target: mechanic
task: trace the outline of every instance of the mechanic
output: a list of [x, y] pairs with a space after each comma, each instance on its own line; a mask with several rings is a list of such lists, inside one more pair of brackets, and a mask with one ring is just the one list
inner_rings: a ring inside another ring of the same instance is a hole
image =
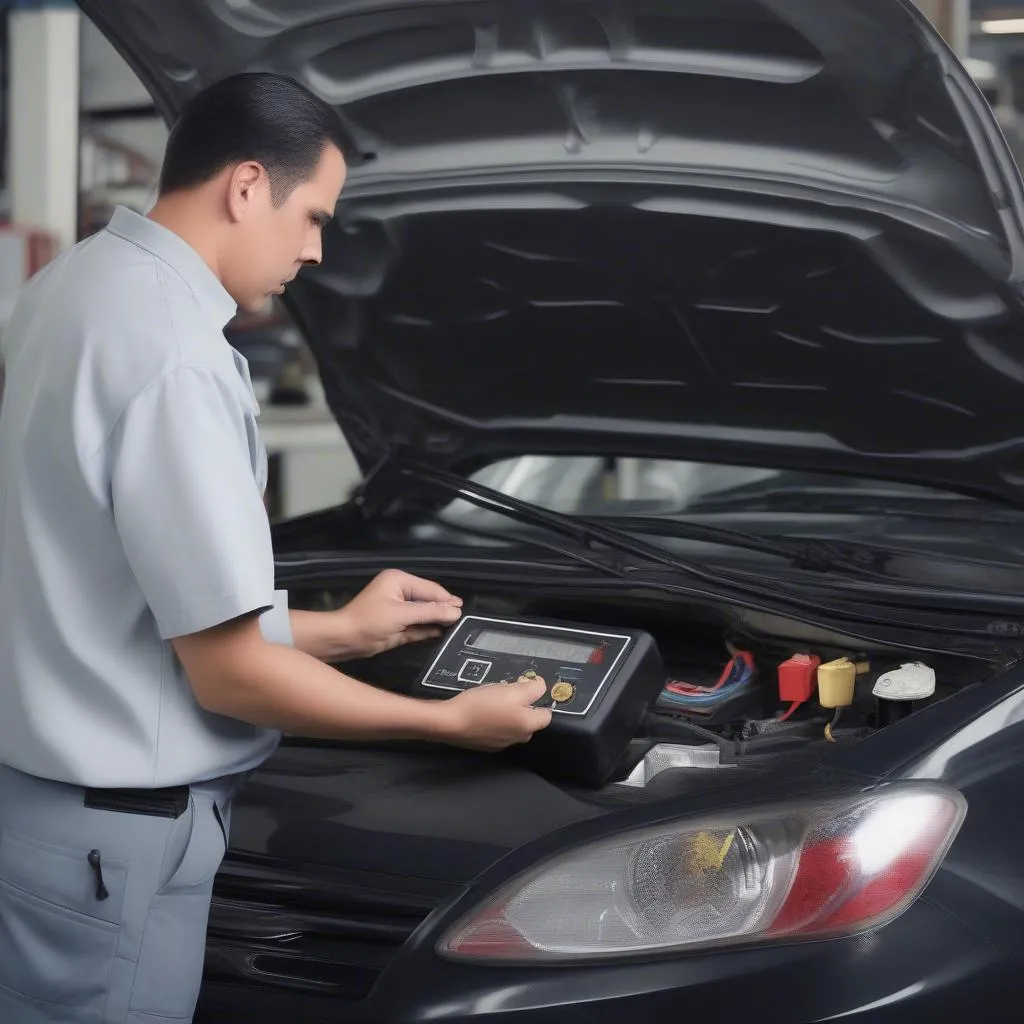
[[550, 721], [550, 712], [531, 706], [545, 692], [543, 679], [482, 687], [444, 702], [420, 701], [372, 688], [329, 665], [435, 635], [459, 617], [461, 601], [439, 585], [395, 570], [384, 572], [342, 609], [321, 614], [288, 609], [287, 595], [275, 591], [270, 529], [262, 497], [268, 467], [246, 364], [222, 334], [237, 308], [257, 312], [301, 270], [321, 260], [321, 230], [332, 216], [346, 176], [344, 131], [332, 108], [288, 78], [250, 73], [226, 79], [195, 96], [169, 135], [156, 204], [146, 217], [118, 207], [106, 228], [63, 254], [25, 286], [2, 339], [7, 381], [0, 423], [0, 1020], [19, 1023], [191, 1020], [199, 991], [212, 882], [226, 849], [231, 805], [243, 779], [274, 750], [281, 732], [336, 739], [419, 738], [490, 751], [524, 741]]

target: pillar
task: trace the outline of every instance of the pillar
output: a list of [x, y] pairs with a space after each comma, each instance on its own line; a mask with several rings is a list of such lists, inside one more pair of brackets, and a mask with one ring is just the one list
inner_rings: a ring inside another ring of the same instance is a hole
[[79, 137], [79, 11], [71, 4], [57, 1], [29, 3], [16, 3], [9, 14], [9, 52], [8, 179], [13, 223], [47, 230], [56, 233], [61, 249], [75, 243], [77, 236]]
[[967, 56], [969, 44], [970, 22], [970, 0], [915, 0], [916, 4], [933, 23], [957, 55], [962, 59]]

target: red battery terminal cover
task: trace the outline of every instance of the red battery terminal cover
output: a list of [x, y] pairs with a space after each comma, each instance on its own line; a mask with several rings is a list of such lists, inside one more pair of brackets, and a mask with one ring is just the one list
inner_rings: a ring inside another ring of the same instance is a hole
[[801, 704], [809, 700], [813, 694], [816, 686], [816, 672], [822, 660], [816, 655], [797, 653], [778, 666], [779, 693], [781, 701]]

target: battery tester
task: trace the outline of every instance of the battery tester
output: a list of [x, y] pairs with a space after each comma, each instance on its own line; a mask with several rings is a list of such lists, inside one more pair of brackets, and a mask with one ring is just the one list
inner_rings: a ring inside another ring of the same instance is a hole
[[642, 630], [612, 629], [521, 618], [495, 618], [467, 614], [448, 631], [415, 685], [418, 696], [445, 697], [479, 685], [510, 682], [531, 673], [544, 678], [548, 689], [535, 706], [552, 708], [552, 722], [512, 754], [544, 775], [594, 786], [602, 785], [614, 772], [643, 718], [663, 688], [666, 677], [657, 645], [651, 636]]

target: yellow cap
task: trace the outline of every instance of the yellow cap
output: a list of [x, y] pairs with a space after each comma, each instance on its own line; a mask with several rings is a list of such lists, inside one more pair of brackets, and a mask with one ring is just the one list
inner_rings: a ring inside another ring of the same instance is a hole
[[834, 708], [849, 706], [853, 702], [857, 669], [856, 665], [847, 658], [843, 657], [834, 661], [820, 665], [817, 671], [819, 704], [823, 707]]

